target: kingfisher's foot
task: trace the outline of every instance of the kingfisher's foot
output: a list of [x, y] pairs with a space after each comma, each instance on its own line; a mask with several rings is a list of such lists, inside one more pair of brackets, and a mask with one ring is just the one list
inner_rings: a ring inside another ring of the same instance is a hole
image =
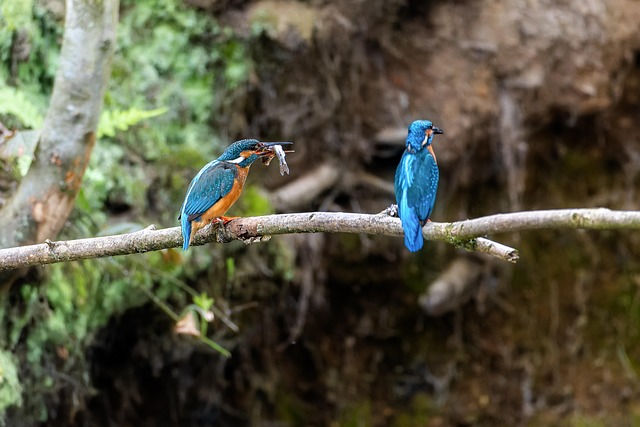
[[225, 225], [231, 221], [238, 218], [240, 218], [236, 216], [232, 217], [221, 216], [219, 217], [214, 219], [212, 222], [218, 224]]
[[393, 217], [398, 217], [398, 208], [397, 204], [392, 204], [381, 212], [380, 213], [380, 214], [387, 215]]

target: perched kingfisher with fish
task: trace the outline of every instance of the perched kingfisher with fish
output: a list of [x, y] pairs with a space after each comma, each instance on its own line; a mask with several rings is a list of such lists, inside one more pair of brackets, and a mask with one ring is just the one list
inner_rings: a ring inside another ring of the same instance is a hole
[[415, 252], [421, 249], [423, 245], [422, 227], [428, 222], [434, 207], [439, 179], [439, 171], [435, 154], [432, 145], [434, 134], [443, 134], [444, 131], [434, 126], [430, 120], [416, 120], [409, 126], [406, 141], [406, 147], [395, 173], [394, 186], [399, 215], [404, 232], [404, 242], [409, 251]]
[[193, 179], [188, 187], [185, 199], [182, 205], [179, 218], [181, 225], [183, 240], [183, 247], [185, 251], [189, 248], [197, 231], [212, 222], [221, 222], [225, 224], [234, 218], [223, 216], [226, 212], [238, 199], [244, 186], [250, 167], [256, 160], [261, 159], [267, 166], [272, 158], [277, 155], [280, 161], [281, 175], [286, 164], [284, 160], [284, 152], [281, 146], [291, 144], [291, 142], [261, 142], [255, 139], [244, 139], [235, 142], [225, 149], [221, 156], [204, 166]]

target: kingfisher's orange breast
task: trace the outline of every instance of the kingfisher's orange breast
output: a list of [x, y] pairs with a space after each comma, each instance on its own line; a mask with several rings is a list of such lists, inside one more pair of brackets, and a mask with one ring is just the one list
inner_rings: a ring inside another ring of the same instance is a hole
[[[235, 203], [240, 196], [246, 180], [249, 171], [249, 167], [244, 168], [237, 168], [237, 173], [234, 184], [230, 192], [219, 200], [208, 210], [202, 215], [198, 229], [211, 222], [211, 221], [224, 215], [229, 208]], [[195, 226], [198, 222], [191, 222]]]

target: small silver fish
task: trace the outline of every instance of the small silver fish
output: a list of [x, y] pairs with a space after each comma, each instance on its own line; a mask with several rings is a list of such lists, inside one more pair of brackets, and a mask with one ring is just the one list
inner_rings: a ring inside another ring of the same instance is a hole
[[282, 146], [280, 145], [276, 145], [272, 147], [274, 150], [278, 158], [279, 161], [280, 173], [282, 177], [285, 173], [289, 174], [290, 173], [288, 165], [286, 162], [285, 156], [286, 156]]

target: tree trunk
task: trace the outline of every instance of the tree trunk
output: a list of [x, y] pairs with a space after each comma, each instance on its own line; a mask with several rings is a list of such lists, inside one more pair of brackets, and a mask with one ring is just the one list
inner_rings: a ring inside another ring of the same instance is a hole
[[31, 167], [12, 197], [0, 212], [0, 223], [5, 224], [0, 229], [0, 247], [10, 247], [33, 243], [55, 238], [65, 222], [72, 209], [96, 139], [96, 130], [109, 77], [115, 45], [119, 0], [92, 1], [88, 0], [67, 0], [65, 29], [59, 66], [49, 108]]

